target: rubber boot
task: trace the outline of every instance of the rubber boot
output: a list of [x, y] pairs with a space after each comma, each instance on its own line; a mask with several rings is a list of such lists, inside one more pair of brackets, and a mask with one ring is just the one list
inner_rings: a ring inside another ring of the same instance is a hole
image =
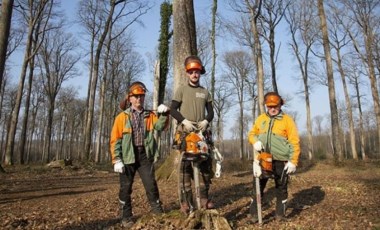
[[254, 199], [252, 199], [249, 210], [250, 216], [251, 214], [251, 219], [252, 223], [254, 223], [258, 222], [257, 201]]

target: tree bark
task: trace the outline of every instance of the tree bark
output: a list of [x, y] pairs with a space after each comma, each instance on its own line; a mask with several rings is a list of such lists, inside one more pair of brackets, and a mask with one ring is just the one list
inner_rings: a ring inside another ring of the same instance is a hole
[[328, 87], [330, 104], [331, 117], [332, 137], [332, 141], [333, 153], [336, 160], [341, 161], [343, 160], [343, 156], [342, 149], [339, 139], [340, 135], [339, 128], [339, 119], [336, 101], [335, 86], [333, 74], [332, 62], [328, 32], [326, 18], [323, 4], [323, 0], [318, 0], [318, 12], [320, 20], [320, 29], [321, 27], [323, 45], [325, 57], [328, 83]]
[[11, 26], [11, 21], [12, 17], [13, 7], [14, 0], [3, 0], [1, 3], [0, 25], [0, 90], [3, 82], [3, 77], [5, 69], [6, 56], [9, 37], [10, 30]]
[[174, 93], [180, 85], [187, 83], [187, 79], [184, 75], [184, 59], [190, 55], [197, 55], [197, 46], [196, 33], [195, 18], [194, 11], [193, 0], [173, 0], [173, 46], [174, 68]]

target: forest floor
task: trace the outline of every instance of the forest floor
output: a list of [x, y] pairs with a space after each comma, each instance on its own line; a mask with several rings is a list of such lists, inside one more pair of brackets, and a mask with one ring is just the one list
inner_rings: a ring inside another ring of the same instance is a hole
[[[338, 166], [323, 161], [299, 169], [291, 178], [289, 186], [289, 193], [287, 214], [289, 222], [280, 222], [272, 218], [274, 211], [273, 181], [268, 184], [266, 192], [266, 200], [272, 203], [270, 207], [263, 211], [264, 223], [261, 227], [250, 222], [249, 207], [253, 193], [252, 175], [251, 171], [240, 172], [228, 170], [222, 173], [222, 177], [213, 179], [210, 193], [220, 215], [227, 220], [232, 229], [348, 229], [380, 229], [380, 161], [364, 162], [348, 162]], [[77, 167], [55, 168], [24, 166], [7, 166], [5, 174], [0, 174], [0, 229], [122, 229], [119, 219], [118, 200], [118, 175], [112, 172], [111, 166], [104, 170], [81, 166]], [[138, 175], [134, 184], [133, 195], [133, 210], [136, 222], [131, 229], [183, 229], [183, 224], [187, 217], [178, 212], [179, 206], [177, 199], [177, 186], [175, 180], [159, 181], [158, 183], [165, 213], [161, 215], [150, 214], [145, 192]]]

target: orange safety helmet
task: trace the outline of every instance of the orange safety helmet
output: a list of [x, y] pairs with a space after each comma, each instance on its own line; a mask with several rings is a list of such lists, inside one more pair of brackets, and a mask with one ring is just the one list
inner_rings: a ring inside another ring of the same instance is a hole
[[268, 92], [264, 97], [264, 102], [266, 106], [278, 106], [279, 104], [282, 105], [284, 104], [284, 101], [278, 93], [274, 92]]
[[127, 97], [121, 100], [119, 104], [119, 106], [121, 110], [125, 110], [129, 105], [129, 97], [133, 95], [145, 95], [145, 94], [147, 90], [145, 86], [142, 82], [138, 81], [136, 81], [131, 84], [128, 90]]
[[206, 72], [204, 66], [202, 64], [201, 59], [200, 61], [199, 57], [193, 55], [188, 57], [185, 60], [185, 66], [186, 72], [187, 72], [191, 70], [198, 70], [202, 73], [200, 74], [205, 74]]
[[130, 87], [129, 86], [128, 96], [137, 95], [145, 95], [146, 91], [147, 91], [145, 85], [141, 82], [137, 81], [133, 83], [132, 83]]

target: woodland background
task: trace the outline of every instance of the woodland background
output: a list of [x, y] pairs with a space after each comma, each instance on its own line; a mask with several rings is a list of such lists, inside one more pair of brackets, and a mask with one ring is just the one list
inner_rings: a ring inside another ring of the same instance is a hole
[[[276, 63], [281, 49], [291, 49], [298, 71], [298, 80], [304, 84], [299, 93], [304, 97], [306, 129], [302, 134], [302, 156], [308, 160], [331, 158], [336, 160], [378, 158], [380, 141], [379, 74], [380, 70], [379, 27], [379, 1], [338, 0], [334, 1], [301, 1], [274, 0], [268, 1], [225, 1], [238, 17], [230, 17], [218, 13], [218, 1], [210, 2], [210, 21], [195, 24], [193, 1], [178, 0], [172, 2], [162, 1], [160, 34], [157, 44], [157, 55], [153, 60], [155, 67], [152, 73], [155, 84], [147, 100], [147, 108], [154, 108], [160, 103], [170, 104], [171, 93], [183, 82], [183, 58], [189, 54], [197, 54], [203, 59], [208, 70], [207, 83], [214, 99], [215, 118], [212, 125], [216, 144], [225, 157], [245, 159], [250, 157], [251, 148], [245, 138], [256, 116], [265, 110], [262, 103], [264, 92], [271, 90], [282, 92], [277, 83]], [[142, 79], [142, 74], [147, 65], [133, 47], [138, 41], [134, 42], [130, 25], [142, 23], [138, 20], [152, 8], [150, 1], [138, 0], [94, 0], [77, 2], [76, 22], [83, 29], [79, 35], [65, 32], [70, 25], [61, 8], [60, 1], [50, 0], [2, 0], [1, 33], [7, 49], [2, 61], [6, 64], [1, 73], [0, 102], [0, 141], [3, 165], [42, 163], [68, 158], [84, 161], [109, 162], [109, 136], [114, 117], [119, 113], [118, 103], [124, 96], [129, 84], [133, 81]], [[310, 95], [315, 84], [323, 84], [329, 88], [330, 117], [310, 116]], [[63, 85], [66, 81], [79, 75], [78, 65], [85, 65], [88, 69], [88, 89], [86, 98], [79, 98], [76, 87]], [[227, 33], [240, 44], [240, 49], [225, 51], [214, 45], [221, 33]], [[276, 41], [278, 23], [286, 24], [291, 43], [282, 48]], [[10, 58], [16, 51], [24, 53], [19, 76], [12, 76]], [[170, 154], [172, 134], [170, 129], [161, 135], [162, 159]], [[223, 129], [227, 120], [224, 116], [234, 106], [236, 121], [228, 131]], [[344, 98], [338, 100], [335, 94], [337, 82], [343, 87]], [[215, 76], [216, 64], [223, 66], [223, 74]], [[299, 111], [287, 111], [285, 105], [284, 110], [299, 120]], [[13, 14], [7, 14], [8, 3], [13, 3]], [[9, 35], [5, 29], [11, 16]], [[285, 100], [292, 100], [292, 95], [284, 95]], [[186, 46], [190, 48], [185, 52], [178, 52]], [[233, 138], [225, 139], [225, 131]], [[322, 125], [326, 121], [330, 126]]]
[[[256, 116], [264, 111], [263, 98], [265, 92], [293, 86], [278, 85], [277, 65], [282, 49], [291, 49], [297, 80], [303, 84], [299, 93], [304, 99], [306, 130], [301, 133], [302, 154], [296, 175], [291, 175], [288, 214], [291, 221], [284, 223], [273, 221], [273, 207], [263, 211], [266, 229], [379, 229], [379, 180], [380, 111], [378, 78], [380, 72], [379, 1], [341, 0], [332, 1], [282, 0], [226, 0], [230, 8], [229, 14], [219, 13], [217, 0], [210, 1], [210, 19], [196, 24], [193, 0], [162, 1], [157, 55], [152, 60], [152, 76], [154, 86], [146, 100], [148, 108], [154, 108], [161, 103], [169, 104], [172, 92], [186, 80], [183, 76], [183, 59], [190, 54], [199, 54], [208, 70], [206, 83], [214, 99], [215, 118], [212, 125], [215, 143], [224, 156], [222, 177], [212, 181], [211, 194], [219, 214], [225, 218], [233, 229], [253, 229], [258, 227], [251, 223], [248, 208], [254, 196], [252, 180], [251, 149], [245, 137]], [[82, 34], [69, 34], [66, 29], [72, 25], [65, 16], [59, 0], [2, 0], [0, 20], [0, 138], [2, 171], [7, 173], [0, 173], [0, 228], [8, 229], [120, 229], [118, 203], [118, 178], [110, 164], [109, 147], [109, 134], [115, 115], [120, 112], [118, 105], [132, 81], [144, 79], [143, 73], [147, 65], [135, 48], [138, 41], [133, 40], [131, 25], [139, 24], [141, 16], [150, 12], [152, 0], [78, 0], [76, 23], [82, 27]], [[165, 211], [163, 216], [153, 216], [147, 213], [148, 207], [141, 182], [136, 179], [133, 196], [134, 214], [137, 221], [132, 229], [186, 229], [186, 217], [179, 213], [176, 179], [173, 169], [177, 152], [171, 149], [173, 126], [161, 134], [161, 160], [157, 162], [160, 193]], [[328, 87], [329, 104], [330, 117], [311, 116], [310, 97], [316, 84]], [[78, 67], [84, 65], [88, 70], [88, 90], [85, 98], [81, 98], [75, 86], [67, 86], [63, 83], [81, 74]], [[225, 51], [215, 44], [227, 34], [240, 45], [238, 49]], [[20, 76], [12, 76], [11, 56], [21, 52]], [[279, 23], [286, 26], [290, 42], [285, 46], [277, 40]], [[227, 124], [226, 114], [232, 109], [236, 111], [234, 124]], [[273, 182], [267, 189], [266, 200], [273, 204]], [[300, 111], [288, 111], [286, 105], [283, 109], [300, 122]], [[345, 96], [341, 99], [336, 96], [337, 86]], [[222, 66], [223, 74], [216, 74], [216, 66]], [[296, 95], [283, 95], [288, 103]], [[231, 130], [222, 129], [231, 125]]]

